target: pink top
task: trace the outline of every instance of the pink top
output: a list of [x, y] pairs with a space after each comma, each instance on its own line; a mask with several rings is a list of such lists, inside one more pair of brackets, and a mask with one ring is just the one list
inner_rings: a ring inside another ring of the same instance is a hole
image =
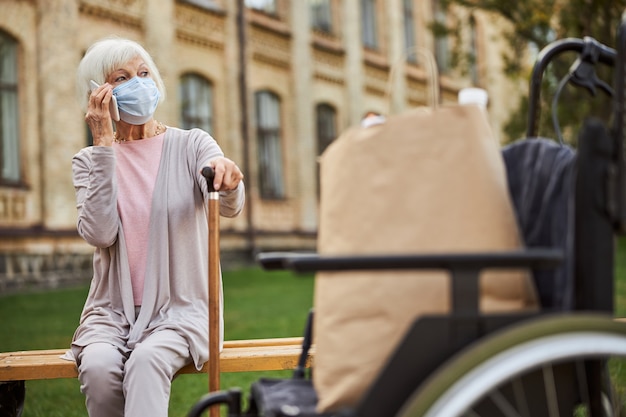
[[142, 302], [146, 265], [149, 234], [149, 225], [153, 193], [163, 148], [164, 133], [149, 139], [129, 141], [114, 145], [116, 160], [116, 173], [118, 185], [117, 205], [126, 242], [134, 301], [135, 306], [140, 306]]

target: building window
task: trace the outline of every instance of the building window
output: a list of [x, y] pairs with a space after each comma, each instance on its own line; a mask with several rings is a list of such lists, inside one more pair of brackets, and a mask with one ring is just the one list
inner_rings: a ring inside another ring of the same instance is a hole
[[435, 56], [439, 71], [442, 73], [448, 72], [449, 68], [449, 48], [448, 41], [447, 18], [447, 14], [444, 6], [440, 2], [439, 0], [433, 0], [434, 29], [435, 43]]
[[318, 30], [322, 32], [328, 33], [332, 33], [332, 9], [331, 0], [310, 0], [311, 10], [311, 24], [313, 29]]
[[181, 127], [185, 129], [198, 128], [202, 129], [213, 135], [213, 89], [212, 85], [208, 80], [201, 76], [196, 74], [186, 74], [181, 77], [180, 86], [180, 92], [181, 106], [180, 113]]
[[266, 13], [275, 15], [277, 13], [277, 9], [276, 0], [245, 0], [245, 5], [250, 8], [257, 10], [262, 11]]
[[285, 197], [283, 174], [283, 164], [281, 144], [281, 133], [280, 100], [276, 95], [268, 91], [260, 91], [255, 93], [255, 99], [257, 130], [257, 139], [259, 179], [260, 196], [264, 199], [281, 199]]
[[317, 105], [316, 110], [317, 143], [318, 155], [321, 155], [330, 144], [336, 137], [337, 132], [336, 125], [336, 110], [330, 105], [325, 103]]
[[[316, 106], [316, 125], [317, 147], [317, 155], [320, 156], [337, 136], [337, 128], [336, 121], [337, 117], [335, 108], [328, 104], [323, 103]], [[318, 177], [317, 189], [318, 197], [320, 192], [319, 173], [319, 165], [317, 165], [318, 172], [317, 179]]]
[[361, 0], [362, 37], [362, 41], [364, 46], [371, 49], [378, 49], [376, 10], [376, 0]]
[[404, 22], [404, 30], [405, 50], [407, 55], [407, 59], [409, 62], [416, 63], [417, 61], [416, 41], [415, 32], [414, 5], [414, 0], [403, 0]]
[[18, 185], [21, 179], [20, 174], [19, 125], [18, 93], [17, 42], [6, 34], [0, 32], [0, 150], [0, 183], [10, 185]]
[[219, 2], [216, 0], [178, 0], [179, 2], [194, 5], [194, 6], [209, 10], [220, 10], [221, 8]]

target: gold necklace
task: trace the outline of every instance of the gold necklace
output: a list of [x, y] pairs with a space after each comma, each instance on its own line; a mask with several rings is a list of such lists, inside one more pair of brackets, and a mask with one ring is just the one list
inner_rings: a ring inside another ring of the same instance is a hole
[[[157, 125], [156, 127], [153, 135], [148, 137], [154, 137], [159, 135], [165, 132], [166, 128], [167, 129], [165, 125], [159, 121], [155, 121]], [[117, 132], [118, 131], [114, 132], [114, 141], [118, 143], [120, 143], [128, 141], [128, 139], [127, 138], [119, 137]], [[143, 137], [142, 138], [138, 138], [137, 140], [141, 139], [145, 139]]]

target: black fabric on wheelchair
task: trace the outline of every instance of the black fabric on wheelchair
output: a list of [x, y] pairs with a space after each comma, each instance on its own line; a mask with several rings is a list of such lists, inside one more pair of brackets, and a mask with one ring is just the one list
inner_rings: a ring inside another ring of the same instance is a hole
[[306, 377], [306, 362], [312, 342], [314, 310], [309, 310], [303, 336], [302, 351], [296, 368], [291, 379], [262, 378], [251, 385], [248, 414], [269, 417], [279, 417], [298, 416], [303, 417], [324, 416], [316, 412], [318, 398], [311, 379]]
[[291, 416], [312, 417], [325, 416], [316, 412], [317, 396], [311, 380], [294, 378], [290, 379], [274, 379], [262, 378], [252, 384], [250, 393], [251, 397], [250, 406], [256, 412], [260, 415], [267, 417], [287, 417]]
[[541, 138], [533, 138], [518, 141], [503, 148], [502, 153], [506, 168], [510, 196], [514, 206], [519, 228], [526, 247], [547, 247], [561, 249], [565, 255], [565, 260], [559, 268], [534, 270], [533, 276], [542, 308], [568, 311], [574, 308], [574, 226], [574, 200], [576, 152], [569, 146], [559, 144], [552, 140]]

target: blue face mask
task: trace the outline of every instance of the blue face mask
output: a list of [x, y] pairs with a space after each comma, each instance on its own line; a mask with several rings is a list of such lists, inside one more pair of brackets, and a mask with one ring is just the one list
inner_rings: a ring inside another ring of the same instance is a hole
[[157, 107], [160, 97], [160, 93], [155, 83], [151, 78], [143, 77], [134, 77], [128, 81], [119, 85], [113, 89], [113, 94], [117, 100], [121, 120], [127, 123], [135, 125], [139, 125], [147, 123], [152, 117]]

